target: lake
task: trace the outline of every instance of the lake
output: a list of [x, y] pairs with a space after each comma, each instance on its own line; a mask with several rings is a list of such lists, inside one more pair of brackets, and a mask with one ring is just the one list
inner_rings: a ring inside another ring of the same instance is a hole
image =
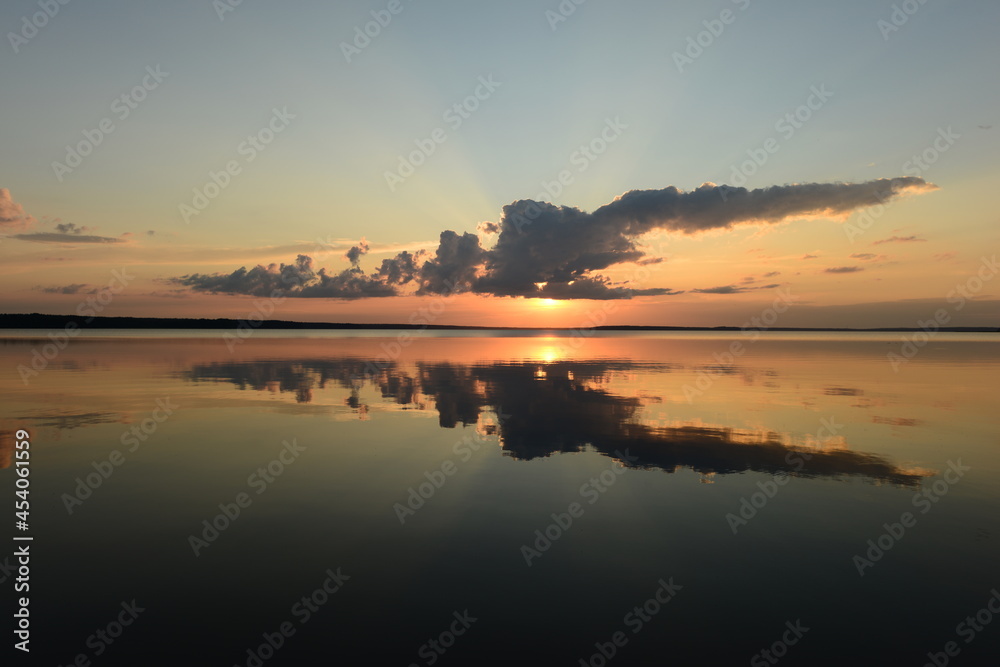
[[872, 333], [606, 332], [591, 335], [537, 332], [257, 332], [245, 339], [204, 331], [91, 331], [58, 346], [38, 331], [8, 332], [0, 341], [3, 413], [0, 435], [0, 482], [8, 499], [16, 487], [16, 442], [30, 440], [30, 528], [3, 555], [5, 587], [16, 579], [14, 549], [30, 543], [30, 613], [32, 659], [52, 664], [141, 665], [703, 665], [995, 665], [1000, 643], [1000, 407], [996, 395], [1000, 350], [997, 335]]

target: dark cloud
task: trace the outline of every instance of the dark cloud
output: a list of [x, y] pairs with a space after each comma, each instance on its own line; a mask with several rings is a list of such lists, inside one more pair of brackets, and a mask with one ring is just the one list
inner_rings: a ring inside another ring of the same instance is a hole
[[[796, 184], [751, 190], [706, 184], [688, 193], [671, 186], [661, 190], [631, 191], [590, 213], [576, 208], [523, 199], [504, 206], [499, 223], [479, 223], [479, 233], [497, 237], [492, 248], [482, 247], [478, 234], [443, 231], [434, 255], [400, 253], [371, 274], [364, 273], [357, 264], [368, 248], [364, 242], [347, 252], [353, 268], [336, 275], [313, 271], [311, 258], [301, 255], [295, 264], [239, 270], [227, 276], [194, 274], [174, 281], [202, 291], [261, 295], [276, 288], [286, 290], [288, 296], [352, 298], [401, 295], [400, 287], [414, 282], [417, 295], [471, 293], [494, 296], [565, 299], [623, 299], [640, 296], [679, 294], [668, 288], [635, 288], [631, 282], [613, 283], [601, 272], [622, 264], [645, 265], [659, 263], [663, 258], [648, 257], [636, 240], [644, 234], [661, 231], [691, 234], [748, 223], [773, 224], [795, 217], [842, 216], [853, 210], [879, 204], [894, 196], [937, 188], [917, 177], [872, 180], [866, 183]], [[703, 290], [707, 293], [730, 293], [731, 285]], [[636, 270], [636, 282], [646, 279], [641, 275], [646, 269]], [[291, 275], [296, 282], [285, 282]]]
[[688, 234], [713, 229], [726, 229], [740, 223], [753, 222], [772, 224], [791, 218], [816, 215], [841, 216], [854, 210], [880, 204], [886, 199], [909, 192], [922, 192], [938, 188], [917, 177], [887, 178], [860, 183], [796, 184], [770, 187], [751, 190], [706, 184], [690, 192], [683, 192], [672, 186], [660, 190], [630, 191], [593, 213], [596, 218], [624, 225], [625, 233], [634, 236], [653, 230], [679, 231]]
[[870, 260], [874, 259], [878, 256], [873, 253], [855, 253], [850, 255], [850, 258], [861, 260]]
[[800, 259], [805, 260], [814, 259], [818, 257], [818, 255], [808, 254], [806, 254]]
[[90, 228], [83, 226], [78, 226], [73, 223], [60, 223], [55, 226], [58, 233], [66, 234], [80, 235], [87, 231], [90, 231]]
[[828, 273], [839, 274], [843, 274], [859, 272], [864, 270], [863, 267], [855, 266], [842, 266], [840, 267], [832, 267], [824, 269], [824, 272]]
[[376, 276], [368, 276], [359, 268], [353, 267], [338, 274], [330, 274], [325, 269], [313, 270], [313, 259], [304, 255], [299, 255], [294, 263], [264, 266], [258, 265], [248, 271], [244, 266], [230, 274], [194, 274], [167, 280], [202, 292], [270, 296], [275, 295], [305, 298], [324, 298], [355, 299], [359, 298], [393, 296], [397, 294], [395, 288]]
[[405, 251], [401, 252], [394, 258], [384, 260], [377, 272], [379, 279], [389, 285], [404, 285], [414, 280], [419, 272], [419, 263], [426, 256], [426, 252], [421, 250], [416, 253], [412, 253]]
[[358, 266], [361, 257], [365, 255], [369, 252], [369, 245], [365, 239], [362, 239], [359, 244], [350, 248], [345, 255], [345, 257], [354, 267]]
[[878, 245], [888, 243], [922, 242], [926, 242], [926, 239], [920, 238], [914, 235], [903, 237], [897, 236], [893, 236], [885, 239], [878, 240], [872, 243], [872, 245]]
[[456, 232], [448, 230], [441, 233], [439, 245], [433, 258], [426, 261], [419, 271], [420, 284], [417, 294], [450, 294], [470, 291], [475, 283], [478, 270], [486, 258], [486, 251], [480, 246], [479, 237], [471, 233], [465, 233], [460, 236]]
[[501, 229], [495, 245], [487, 254], [483, 270], [474, 287], [474, 292], [502, 296], [538, 296], [539, 284], [561, 283], [567, 286], [593, 272], [604, 270], [613, 265], [642, 259], [644, 254], [625, 232], [622, 225], [599, 219], [596, 212], [591, 214], [575, 208], [528, 200], [523, 200], [504, 206], [500, 224]]

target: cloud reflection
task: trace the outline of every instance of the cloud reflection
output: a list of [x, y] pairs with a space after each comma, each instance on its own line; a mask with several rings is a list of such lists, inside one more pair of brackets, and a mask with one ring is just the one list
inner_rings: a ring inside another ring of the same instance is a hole
[[314, 390], [336, 387], [346, 393], [343, 403], [367, 419], [369, 410], [362, 397], [365, 388], [377, 389], [383, 400], [399, 409], [414, 409], [433, 403], [441, 428], [484, 424], [487, 412], [504, 416], [496, 430], [504, 454], [520, 461], [591, 449], [613, 458], [615, 450], [627, 448], [637, 459], [633, 467], [671, 472], [685, 467], [707, 476], [745, 472], [786, 473], [802, 477], [858, 477], [881, 483], [915, 487], [930, 472], [904, 469], [881, 456], [853, 451], [845, 446], [816, 448], [779, 431], [742, 429], [723, 425], [649, 423], [644, 417], [644, 406], [670, 402], [647, 391], [635, 396], [618, 395], [610, 390], [612, 376], [642, 372], [669, 372], [677, 366], [609, 359], [593, 361], [531, 361], [470, 364], [420, 361], [406, 368], [396, 363], [384, 363], [376, 373], [365, 374], [375, 367], [364, 358], [324, 359], [268, 360], [197, 364], [183, 375], [192, 382], [229, 382], [243, 390], [291, 392], [299, 403], [312, 402]]

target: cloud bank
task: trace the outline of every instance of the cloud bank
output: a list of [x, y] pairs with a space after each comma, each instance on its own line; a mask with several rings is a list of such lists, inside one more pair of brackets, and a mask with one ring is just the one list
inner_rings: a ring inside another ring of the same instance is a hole
[[[312, 258], [300, 254], [294, 263], [239, 269], [230, 274], [192, 274], [169, 280], [197, 291], [262, 296], [277, 290], [289, 297], [354, 299], [408, 294], [427, 295], [468, 293], [495, 296], [560, 299], [623, 299], [681, 293], [671, 289], [614, 283], [601, 272], [617, 265], [657, 263], [661, 258], [647, 257], [636, 240], [651, 232], [671, 232], [691, 235], [748, 224], [775, 224], [797, 217], [846, 217], [850, 212], [885, 202], [893, 197], [937, 189], [919, 177], [902, 177], [857, 183], [795, 184], [751, 190], [707, 184], [687, 193], [671, 186], [660, 190], [630, 191], [592, 212], [530, 200], [519, 200], [503, 207], [500, 221], [479, 224], [477, 232], [496, 239], [492, 247], [483, 247], [478, 234], [442, 231], [436, 251], [402, 252], [367, 274], [357, 264], [369, 248], [364, 241], [346, 253], [352, 267], [337, 274], [314, 268]], [[699, 290], [706, 293], [739, 293], [747, 288], [726, 286]]]

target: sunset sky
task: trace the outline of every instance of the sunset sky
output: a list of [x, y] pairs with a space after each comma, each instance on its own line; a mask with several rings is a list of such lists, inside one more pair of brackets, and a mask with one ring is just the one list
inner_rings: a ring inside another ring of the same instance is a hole
[[[901, 3], [848, 0], [840, 3], [745, 0], [706, 2], [503, 2], [380, 0], [364, 3], [239, 3], [69, 2], [47, 17], [36, 2], [17, 0], [0, 6], [3, 162], [0, 173], [0, 312], [71, 313], [130, 275], [101, 315], [245, 318], [272, 294], [281, 294], [271, 317], [288, 320], [398, 323], [435, 304], [435, 324], [583, 327], [600, 311], [610, 324], [739, 326], [786, 293], [796, 300], [777, 326], [914, 326], [946, 307], [954, 325], [997, 326], [1000, 284], [992, 263], [1000, 239], [996, 198], [1000, 152], [999, 5], [992, 1]], [[969, 293], [962, 309], [949, 297], [959, 288]]]

